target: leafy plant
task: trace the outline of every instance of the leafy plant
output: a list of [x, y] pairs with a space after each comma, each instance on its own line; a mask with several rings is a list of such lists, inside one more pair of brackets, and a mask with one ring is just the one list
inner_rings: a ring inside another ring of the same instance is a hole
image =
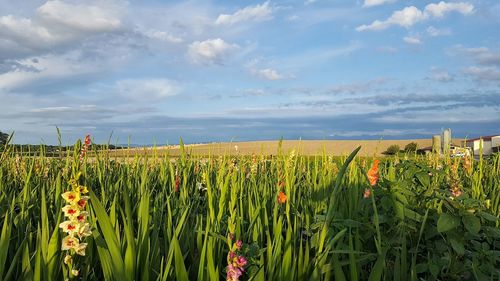
[[[61, 147], [62, 154], [49, 157], [41, 146], [28, 158], [19, 147], [9, 145], [1, 154], [0, 169], [0, 280], [61, 280], [68, 275], [60, 245], [64, 236], [58, 227], [63, 219], [64, 199], [61, 195], [71, 187], [70, 179], [81, 171], [80, 184], [89, 188], [88, 222], [93, 234], [86, 238], [86, 256], [75, 256], [80, 270], [78, 278], [85, 280], [224, 280], [229, 270], [245, 269], [236, 276], [244, 280], [499, 280], [500, 265], [500, 155], [469, 162], [460, 158], [447, 158], [431, 154], [380, 159], [378, 169], [373, 168], [376, 159], [358, 157], [357, 150], [347, 157], [324, 155], [304, 157], [294, 152], [286, 154], [281, 150], [277, 155], [199, 156], [190, 154], [189, 147], [182, 147], [183, 154], [176, 158], [154, 147], [150, 154], [131, 154], [122, 158], [113, 156], [110, 151], [91, 146], [85, 156], [80, 158], [80, 143], [71, 147]], [[239, 256], [245, 257], [247, 264], [236, 267], [228, 267]], [[234, 250], [234, 241], [242, 241], [242, 249]], [[231, 259], [230, 250], [238, 254]]]
[[413, 142], [410, 142], [412, 143], [408, 143], [404, 148], [404, 151], [407, 152], [412, 152], [410, 153], [416, 152], [418, 147], [417, 143]]
[[400, 149], [399, 145], [393, 144], [395, 145], [390, 145], [384, 153], [385, 154], [390, 155], [394, 155], [398, 153], [399, 153]]

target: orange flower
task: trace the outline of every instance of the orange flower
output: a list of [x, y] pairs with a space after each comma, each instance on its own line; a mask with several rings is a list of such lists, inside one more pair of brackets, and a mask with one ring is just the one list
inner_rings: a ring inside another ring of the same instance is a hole
[[372, 166], [368, 172], [367, 175], [369, 182], [371, 186], [375, 186], [377, 183], [379, 179], [379, 168], [378, 170], [379, 160], [377, 159], [375, 159]]
[[287, 198], [286, 194], [284, 192], [280, 191], [278, 195], [278, 199], [277, 197], [278, 203], [283, 204], [286, 202]]

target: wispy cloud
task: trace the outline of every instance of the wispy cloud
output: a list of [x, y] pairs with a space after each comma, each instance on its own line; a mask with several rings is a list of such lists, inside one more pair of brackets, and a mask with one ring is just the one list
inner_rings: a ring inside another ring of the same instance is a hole
[[240, 10], [239, 10], [232, 14], [222, 14], [217, 17], [215, 24], [220, 25], [231, 25], [247, 21], [263, 21], [268, 20], [272, 18], [272, 8], [269, 4], [269, 2], [264, 2], [263, 4], [259, 4], [254, 6], [248, 6]]
[[436, 81], [440, 82], [444, 82], [446, 83], [454, 81], [454, 77], [447, 71], [442, 69], [437, 68], [433, 68], [432, 70], [432, 74], [429, 78]]
[[180, 93], [181, 87], [175, 82], [171, 80], [162, 78], [147, 78], [145, 79], [130, 79], [120, 80], [116, 82], [116, 90], [118, 94], [137, 101], [149, 102], [154, 101], [160, 101], [168, 97], [176, 95]]
[[459, 56], [473, 62], [475, 65], [466, 67], [461, 71], [466, 75], [479, 82], [491, 82], [496, 83], [500, 82], [500, 53], [497, 49], [496, 51], [486, 47], [466, 47], [459, 45], [455, 46], [449, 50], [449, 54], [456, 56]]
[[451, 35], [451, 30], [447, 28], [441, 29], [436, 28], [433, 26], [429, 26], [426, 30], [428, 35], [432, 37], [444, 36]]
[[270, 68], [267, 68], [263, 69], [252, 69], [250, 70], [252, 74], [258, 77], [269, 80], [279, 80], [286, 79], [287, 77], [279, 73], [275, 70]]
[[479, 113], [477, 107], [463, 106], [456, 107], [456, 106], [445, 111], [447, 113], [443, 115], [443, 108], [435, 109], [425, 109], [411, 110], [399, 113], [377, 117], [376, 121], [387, 123], [438, 123], [436, 124], [451, 123], [457, 124], [466, 123], [493, 122], [500, 122], [500, 108], [493, 106], [487, 106], [481, 107]]
[[365, 0], [363, 6], [364, 7], [370, 7], [382, 5], [389, 3], [392, 3], [396, 1], [397, 0]]
[[484, 67], [471, 66], [464, 69], [463, 72], [468, 75], [469, 75], [474, 79], [480, 81], [487, 81], [496, 82], [500, 83], [500, 69], [492, 66]]
[[457, 45], [450, 49], [450, 53], [454, 55], [461, 55], [472, 60], [476, 63], [483, 65], [500, 66], [500, 51], [495, 51], [487, 47], [465, 47], [461, 45]]
[[415, 36], [407, 36], [403, 38], [403, 41], [408, 44], [417, 45], [419, 45], [423, 43], [419, 37]]

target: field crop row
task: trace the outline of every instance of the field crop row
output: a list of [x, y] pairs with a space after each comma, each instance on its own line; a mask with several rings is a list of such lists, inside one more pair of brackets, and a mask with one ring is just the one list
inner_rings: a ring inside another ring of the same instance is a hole
[[[356, 157], [357, 150], [347, 157], [331, 157], [327, 155], [309, 157], [279, 152], [274, 157], [263, 155], [245, 156], [195, 157], [184, 151], [180, 157], [138, 155], [127, 161], [117, 161], [106, 151], [87, 151], [78, 143], [73, 154], [57, 158], [44, 157], [43, 148], [37, 157], [22, 157], [8, 147], [0, 155], [0, 280], [60, 280], [69, 279], [92, 280], [348, 280], [500, 280], [500, 155], [478, 161], [460, 158], [452, 159], [435, 155], [382, 158], [377, 170], [373, 159]], [[76, 237], [80, 250], [68, 243], [68, 237]], [[89, 227], [85, 235], [78, 232], [86, 223]], [[82, 221], [73, 214], [85, 214]]]

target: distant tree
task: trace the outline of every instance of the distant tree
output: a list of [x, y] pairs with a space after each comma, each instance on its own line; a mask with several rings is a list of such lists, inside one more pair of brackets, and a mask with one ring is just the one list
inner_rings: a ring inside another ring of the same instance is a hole
[[9, 136], [9, 134], [4, 133], [0, 131], [0, 146], [2, 146], [6, 144], [8, 140]]
[[397, 154], [400, 150], [400, 149], [399, 145], [392, 145], [387, 148], [387, 150], [383, 153], [389, 155], [393, 155]]
[[409, 143], [405, 146], [404, 151], [407, 152], [414, 152], [416, 151], [418, 146], [417, 143], [413, 142]]

